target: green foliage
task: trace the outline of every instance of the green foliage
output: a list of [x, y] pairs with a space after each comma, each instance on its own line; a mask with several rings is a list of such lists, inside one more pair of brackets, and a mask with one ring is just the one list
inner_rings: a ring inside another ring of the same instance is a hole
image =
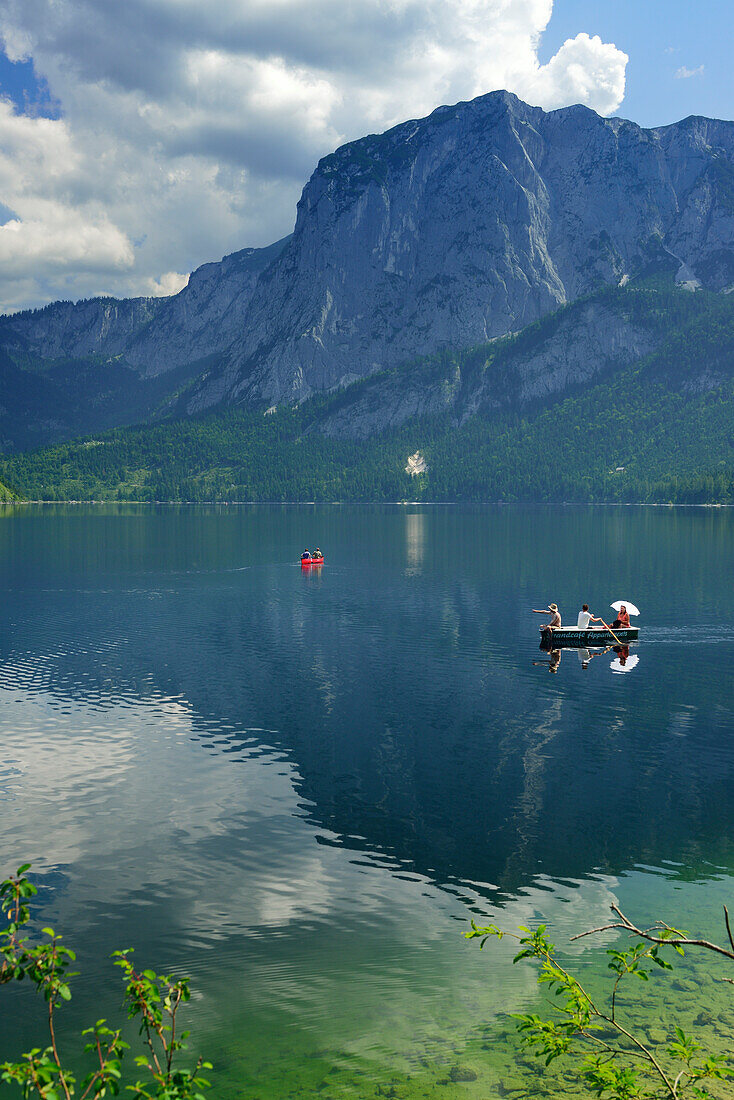
[[734, 1062], [706, 1053], [698, 1042], [676, 1025], [664, 1051], [655, 1049], [620, 1017], [618, 998], [621, 983], [630, 976], [647, 982], [652, 967], [668, 970], [674, 969], [662, 952], [672, 949], [682, 955], [686, 946], [702, 948], [734, 962], [734, 947], [728, 914], [725, 910], [727, 932], [731, 949], [697, 939], [660, 921], [645, 930], [637, 927], [615, 906], [611, 906], [616, 919], [606, 927], [581, 934], [618, 929], [637, 939], [626, 950], [608, 949], [608, 968], [615, 976], [606, 1002], [597, 1002], [574, 976], [561, 965], [555, 945], [549, 941], [544, 924], [532, 929], [521, 926], [518, 934], [504, 932], [495, 925], [480, 927], [472, 920], [466, 939], [480, 938], [480, 949], [489, 937], [513, 936], [521, 947], [512, 962], [533, 961], [537, 966], [537, 982], [553, 995], [550, 1016], [533, 1013], [514, 1014], [522, 1041], [548, 1064], [565, 1055], [577, 1056], [577, 1071], [599, 1100], [629, 1100], [658, 1097], [676, 1100], [714, 1096], [708, 1089], [709, 1083], [734, 1079]]
[[18, 499], [17, 497], [7, 486], [0, 482], [0, 503], [7, 503], [12, 502]]
[[[46, 1002], [50, 1045], [44, 1049], [36, 1046], [23, 1055], [22, 1061], [0, 1063], [0, 1080], [18, 1085], [24, 1098], [36, 1096], [44, 1100], [69, 1100], [76, 1095], [83, 1099], [118, 1095], [123, 1084], [122, 1062], [129, 1045], [121, 1037], [121, 1029], [111, 1029], [103, 1018], [82, 1032], [84, 1054], [91, 1056], [94, 1066], [80, 1083], [62, 1060], [56, 1035], [56, 1012], [72, 997], [70, 981], [77, 975], [71, 968], [76, 956], [50, 927], [42, 929], [42, 941], [34, 944], [24, 930], [30, 919], [28, 900], [37, 894], [36, 886], [25, 876], [31, 865], [25, 864], [0, 884], [0, 908], [8, 923], [0, 934], [0, 984], [28, 979]], [[129, 1018], [138, 1018], [145, 1052], [134, 1059], [142, 1077], [125, 1089], [140, 1100], [203, 1100], [208, 1081], [200, 1073], [212, 1066], [199, 1058], [192, 1069], [182, 1068], [175, 1059], [186, 1048], [187, 1031], [176, 1034], [179, 1007], [190, 999], [189, 979], [157, 974], [153, 970], [136, 971], [130, 959], [131, 950], [115, 952], [116, 965], [121, 968], [125, 981], [125, 1001]]]

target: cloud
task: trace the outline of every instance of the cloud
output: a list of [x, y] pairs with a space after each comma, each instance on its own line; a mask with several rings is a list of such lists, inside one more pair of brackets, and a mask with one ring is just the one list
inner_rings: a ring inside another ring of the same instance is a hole
[[702, 75], [704, 71], [704, 65], [702, 64], [692, 70], [685, 66], [681, 66], [675, 73], [675, 79], [688, 79], [697, 76]]
[[164, 296], [169, 296], [177, 293], [188, 284], [189, 275], [171, 271], [164, 274], [159, 278], [150, 278], [147, 283], [144, 293], [149, 296], [159, 297]]
[[576, 38], [566, 41], [548, 64], [538, 70], [534, 77], [529, 79], [526, 86], [529, 98], [536, 100], [546, 108], [559, 107], [572, 103], [584, 103], [603, 115], [611, 114], [620, 104], [624, 94], [625, 72], [628, 56], [612, 45], [603, 43], [600, 37], [581, 33]]
[[[38, 118], [0, 100], [0, 198], [22, 225], [7, 232], [14, 272], [0, 271], [0, 303], [7, 308], [48, 299], [98, 293], [135, 294], [177, 284], [166, 272], [180, 272], [246, 245], [264, 245], [290, 231], [300, 190], [318, 158], [345, 141], [430, 112], [433, 108], [503, 87], [546, 109], [582, 102], [606, 115], [617, 109], [624, 95], [627, 56], [615, 46], [583, 32], [565, 42], [545, 66], [538, 61], [538, 44], [552, 14], [552, 0], [367, 0], [349, 5], [336, 0], [223, 0], [207, 5], [194, 0], [129, 0], [118, 6], [103, 0], [5, 0], [0, 13], [0, 34], [9, 59], [29, 62], [60, 106], [59, 118]], [[41, 249], [45, 226], [49, 256]]]
[[[3, 277], [28, 275], [29, 271], [39, 266], [47, 270], [52, 269], [67, 270], [70, 265], [79, 272], [105, 272], [111, 269], [124, 270], [133, 264], [133, 253], [129, 241], [118, 228], [103, 220], [100, 224], [94, 224], [52, 206], [47, 217], [10, 220], [0, 227], [0, 264], [3, 268]], [[54, 226], [54, 213], [58, 214], [61, 224]]]

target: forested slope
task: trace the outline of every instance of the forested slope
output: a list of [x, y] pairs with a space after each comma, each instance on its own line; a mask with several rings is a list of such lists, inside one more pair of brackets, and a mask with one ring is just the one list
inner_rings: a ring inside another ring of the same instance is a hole
[[6, 503], [14, 501], [17, 499], [16, 495], [5, 485], [0, 481], [0, 503]]
[[[463, 419], [465, 408], [458, 400], [437, 414], [417, 417], [365, 440], [325, 435], [323, 429], [346, 403], [362, 399], [365, 382], [329, 398], [320, 397], [295, 408], [281, 408], [271, 415], [235, 409], [197, 419], [116, 431], [7, 459], [0, 464], [0, 477], [29, 499], [84, 499], [274, 501], [332, 500], [609, 501], [734, 503], [734, 310], [719, 296], [711, 309], [686, 317], [657, 351], [624, 369], [609, 372], [569, 395], [521, 409], [482, 409]], [[423, 368], [439, 378], [471, 373], [491, 355], [507, 363], [507, 347], [493, 346], [433, 360]], [[419, 449], [427, 460], [428, 472], [412, 478], [405, 472], [407, 457]], [[527, 354], [527, 339], [514, 341], [518, 354]], [[395, 374], [385, 375], [385, 385], [395, 385]]]

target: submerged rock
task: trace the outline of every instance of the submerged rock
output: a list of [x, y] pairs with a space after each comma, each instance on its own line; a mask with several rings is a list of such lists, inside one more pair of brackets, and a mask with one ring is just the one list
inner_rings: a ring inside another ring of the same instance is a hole
[[448, 1075], [449, 1080], [454, 1083], [465, 1082], [471, 1082], [476, 1081], [478, 1076], [475, 1071], [467, 1067], [457, 1065], [451, 1068]]

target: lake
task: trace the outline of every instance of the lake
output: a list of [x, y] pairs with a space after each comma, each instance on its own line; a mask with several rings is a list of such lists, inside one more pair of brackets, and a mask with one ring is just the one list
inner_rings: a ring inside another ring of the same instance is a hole
[[[541, 1005], [532, 970], [511, 964], [513, 944], [489, 942], [483, 952], [462, 937], [471, 917], [510, 929], [542, 919], [563, 946], [575, 932], [606, 922], [613, 901], [643, 924], [659, 917], [722, 941], [722, 903], [734, 904], [734, 514], [731, 510], [497, 506], [48, 506], [5, 506], [0, 512], [0, 847], [2, 872], [33, 860], [41, 923], [55, 925], [80, 955], [74, 1000], [64, 1014], [66, 1032], [118, 1014], [121, 989], [108, 955], [116, 948], [134, 946], [138, 963], [192, 976], [192, 1045], [215, 1062], [215, 1097], [488, 1097], [573, 1091], [564, 1066], [547, 1073], [518, 1046], [509, 1013]], [[626, 659], [612, 650], [585, 661], [567, 650], [552, 672], [531, 609], [556, 601], [570, 624], [584, 601], [605, 618], [618, 597], [640, 606], [641, 640]], [[731, 1003], [706, 968], [687, 956], [676, 993], [664, 974], [642, 991], [655, 1012], [695, 1020], [703, 991], [714, 1018], [699, 1021], [699, 1033], [712, 1044], [734, 1024]], [[1, 1057], [45, 1042], [40, 1013], [26, 987], [0, 990]], [[573, 962], [593, 983], [613, 934], [569, 946]], [[301, 570], [299, 552], [318, 543], [326, 555], [322, 569]]]

